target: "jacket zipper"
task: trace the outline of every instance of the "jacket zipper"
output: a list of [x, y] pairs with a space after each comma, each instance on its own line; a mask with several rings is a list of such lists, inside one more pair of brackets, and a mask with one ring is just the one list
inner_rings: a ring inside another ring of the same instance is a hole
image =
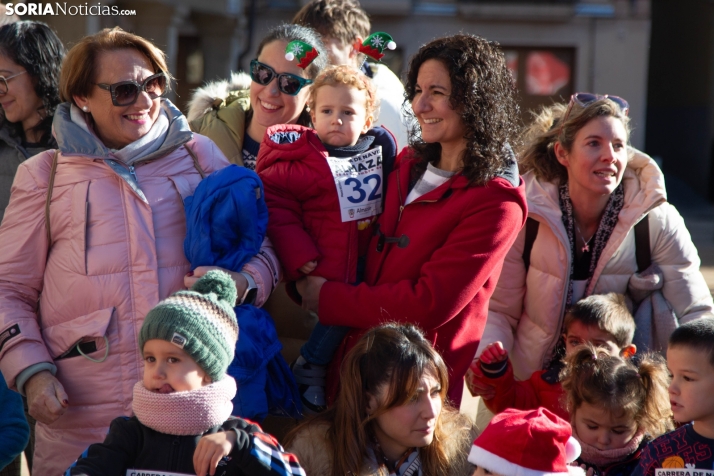
[[179, 465], [178, 465], [180, 450], [179, 446], [181, 445], [180, 436], [177, 436], [173, 439], [170, 454], [170, 460], [171, 470], [179, 470]]
[[[401, 187], [400, 182], [401, 184], [401, 181], [399, 177], [397, 177], [397, 182], [399, 199], [400, 203], [402, 202]], [[408, 205], [406, 204], [402, 205], [400, 205], [399, 210], [398, 219], [398, 223], [401, 221], [402, 213], [405, 208]], [[415, 201], [411, 202], [411, 204], [418, 203], [434, 203], [438, 201], [439, 200], [420, 200], [416, 199], [419, 201]]]
[[138, 179], [135, 172], [135, 168], [134, 165], [129, 165], [129, 173], [133, 176], [138, 186]]

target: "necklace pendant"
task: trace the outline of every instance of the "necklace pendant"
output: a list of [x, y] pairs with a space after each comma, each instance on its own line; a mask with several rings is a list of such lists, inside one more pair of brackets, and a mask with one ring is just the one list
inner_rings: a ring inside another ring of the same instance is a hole
[[581, 250], [584, 253], [586, 253], [590, 251], [589, 244], [587, 243], [585, 243]]

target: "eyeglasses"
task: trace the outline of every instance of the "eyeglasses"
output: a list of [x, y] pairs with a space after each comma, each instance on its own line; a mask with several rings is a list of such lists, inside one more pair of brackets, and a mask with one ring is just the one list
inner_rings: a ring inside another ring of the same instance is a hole
[[25, 70], [8, 77], [0, 76], [0, 96], [6, 95], [9, 89], [8, 85], [8, 81], [16, 77], [25, 73], [27, 73], [27, 71]]
[[303, 78], [299, 76], [288, 73], [282, 73], [278, 74], [274, 69], [269, 66], [262, 63], [256, 59], [251, 61], [250, 66], [250, 71], [251, 79], [262, 86], [268, 85], [276, 76], [278, 79], [278, 88], [282, 93], [293, 96], [297, 95], [302, 88], [313, 83], [313, 80]]
[[623, 113], [627, 116], [629, 112], [629, 103], [624, 99], [618, 96], [593, 94], [593, 93], [580, 92], [572, 95], [570, 99], [568, 107], [562, 119], [561, 124], [565, 123], [572, 109], [573, 104], [576, 103], [583, 108], [599, 100], [608, 99], [617, 104]]
[[123, 81], [112, 84], [99, 83], [95, 84], [102, 89], [110, 91], [113, 105], [117, 106], [128, 106], [134, 104], [142, 91], [147, 93], [152, 100], [163, 96], [167, 91], [167, 77], [164, 72], [160, 72], [145, 79], [141, 84], [134, 81]]

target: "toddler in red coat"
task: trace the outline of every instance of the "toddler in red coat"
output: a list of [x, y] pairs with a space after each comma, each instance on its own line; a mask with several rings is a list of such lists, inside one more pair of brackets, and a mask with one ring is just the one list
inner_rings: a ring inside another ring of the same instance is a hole
[[[391, 133], [383, 128], [369, 129], [376, 118], [378, 105], [375, 88], [369, 78], [352, 67], [341, 65], [327, 68], [317, 77], [311, 87], [308, 103], [314, 130], [296, 125], [278, 125], [268, 129], [261, 145], [256, 168], [264, 184], [269, 213], [268, 233], [284, 269], [288, 294], [299, 302], [300, 298], [295, 288], [295, 281], [306, 275], [316, 275], [332, 281], [355, 283], [360, 281], [368, 243], [372, 233], [371, 226], [382, 210], [383, 185], [396, 156], [396, 143]], [[325, 405], [324, 391], [326, 367], [349, 328], [340, 326], [324, 326], [318, 322], [309, 340], [301, 349], [301, 355], [292, 366], [301, 394], [304, 409], [310, 412], [322, 411]]]
[[[563, 391], [559, 375], [563, 367], [563, 359], [553, 358], [550, 365], [547, 369], [535, 372], [527, 381], [515, 381], [511, 364], [501, 342], [494, 342], [486, 347], [479, 358], [472, 363], [466, 377], [466, 383], [473, 394], [477, 391], [473, 388], [474, 383], [495, 386], [495, 395], [488, 399], [484, 398], [484, 403], [491, 412], [498, 413], [508, 408], [525, 409], [534, 409], [542, 406], [569, 421], [569, 414], [562, 404]], [[563, 325], [564, 357], [570, 356], [583, 344], [590, 343], [612, 355], [619, 355], [627, 358], [635, 354], [637, 348], [632, 344], [635, 328], [634, 318], [628, 309], [623, 295], [614, 293], [602, 295], [592, 295], [580, 300], [566, 312]]]

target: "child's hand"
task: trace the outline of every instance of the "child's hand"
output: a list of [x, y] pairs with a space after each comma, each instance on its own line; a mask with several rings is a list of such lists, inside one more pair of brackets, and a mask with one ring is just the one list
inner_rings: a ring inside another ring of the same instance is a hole
[[235, 432], [231, 431], [225, 431], [203, 436], [200, 440], [194, 452], [193, 461], [195, 473], [199, 476], [214, 475], [219, 461], [225, 456], [229, 455], [235, 444], [237, 438]]
[[594, 476], [594, 468], [592, 467], [588, 467], [587, 465], [583, 464], [581, 464], [580, 467], [586, 472], [586, 476]]
[[487, 384], [484, 379], [479, 377], [480, 373], [479, 364], [479, 360], [475, 359], [471, 364], [465, 376], [465, 382], [468, 389], [472, 396], [476, 397], [480, 397], [485, 400], [489, 400], [495, 397], [495, 386]]
[[306, 263], [298, 269], [300, 272], [306, 275], [310, 274], [313, 270], [314, 271], [317, 265], [317, 261], [312, 260]]
[[479, 357], [480, 361], [486, 364], [490, 364], [505, 361], [508, 357], [508, 352], [503, 348], [503, 344], [499, 341], [497, 341], [492, 343], [487, 346]]

